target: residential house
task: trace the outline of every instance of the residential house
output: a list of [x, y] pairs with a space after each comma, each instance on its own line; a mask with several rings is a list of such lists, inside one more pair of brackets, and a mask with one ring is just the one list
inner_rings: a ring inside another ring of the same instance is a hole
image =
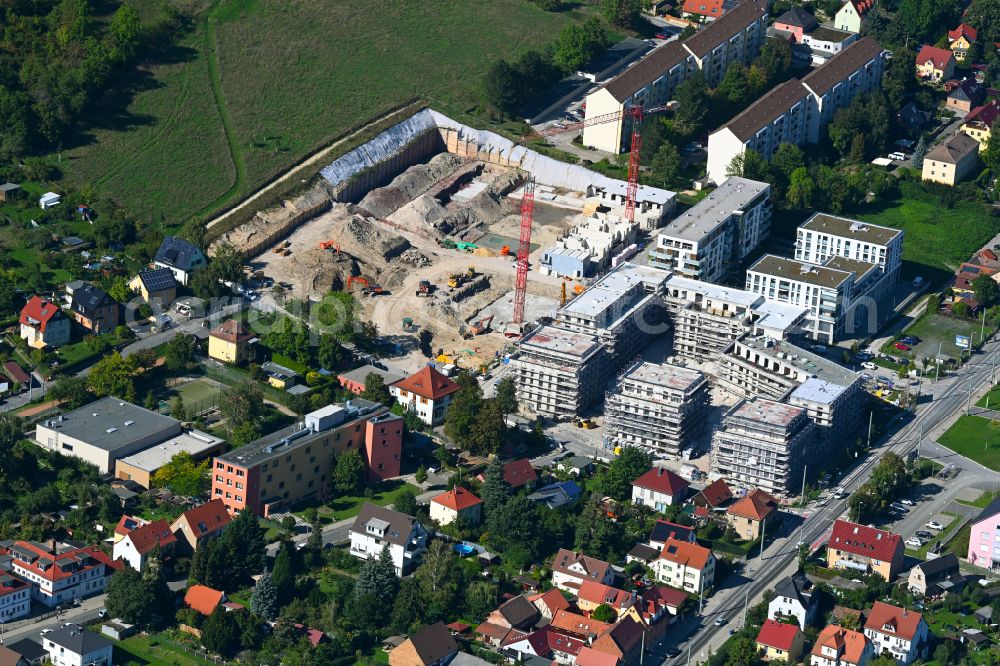
[[191, 552], [195, 552], [202, 543], [220, 536], [232, 520], [224, 502], [220, 499], [215, 499], [183, 512], [171, 525], [171, 530], [183, 540]]
[[834, 28], [838, 30], [846, 31], [860, 34], [867, 23], [871, 12], [875, 10], [875, 0], [847, 0], [837, 12], [834, 18]]
[[916, 71], [918, 78], [937, 83], [953, 78], [956, 64], [956, 60], [952, 51], [928, 45], [923, 45], [917, 55], [916, 62]]
[[430, 502], [430, 518], [436, 521], [441, 525], [446, 525], [461, 519], [465, 524], [476, 525], [481, 521], [482, 501], [470, 491], [457, 485], [455, 488], [432, 498]]
[[237, 364], [253, 361], [255, 357], [255, 344], [259, 340], [242, 320], [230, 319], [220, 324], [212, 330], [209, 335], [208, 355], [212, 358], [226, 363]]
[[1000, 496], [987, 505], [970, 523], [971, 528], [967, 559], [973, 565], [992, 570], [1000, 569], [1000, 518]]
[[590, 580], [609, 585], [614, 583], [615, 576], [614, 569], [606, 562], [585, 555], [581, 553], [561, 548], [557, 553], [552, 564], [552, 583], [554, 587], [576, 594], [585, 581]]
[[901, 665], [908, 666], [918, 659], [926, 659], [929, 653], [929, 627], [920, 613], [881, 602], [875, 601], [864, 625], [864, 634], [872, 642], [875, 653], [891, 655]]
[[61, 627], [45, 634], [41, 638], [43, 647], [49, 655], [49, 662], [54, 666], [113, 666], [113, 657], [114, 643], [105, 637], [90, 631], [78, 625], [67, 623]]
[[727, 523], [735, 530], [739, 538], [750, 541], [759, 538], [766, 527], [766, 522], [769, 516], [777, 510], [778, 504], [776, 499], [761, 489], [754, 488], [728, 508], [726, 514]]
[[113, 539], [113, 543], [117, 543], [132, 531], [151, 522], [140, 517], [123, 515], [119, 520], [114, 530]]
[[923, 164], [922, 173], [922, 180], [953, 186], [959, 183], [972, 173], [979, 163], [979, 143], [973, 138], [963, 133], [959, 132], [947, 140], [939, 144], [926, 154]]
[[702, 594], [714, 584], [715, 558], [710, 549], [688, 542], [669, 539], [664, 545], [658, 558], [651, 565], [656, 581], [695, 594]]
[[552, 588], [545, 592], [532, 595], [527, 598], [531, 601], [539, 611], [542, 617], [551, 620], [561, 610], [566, 610], [570, 608], [570, 603], [558, 588]]
[[793, 575], [781, 579], [774, 587], [772, 596], [768, 603], [768, 618], [779, 621], [783, 618], [795, 618], [799, 627], [804, 630], [808, 626], [815, 622], [819, 606], [819, 597], [817, 592], [809, 579], [800, 571]]
[[790, 664], [798, 663], [804, 648], [804, 635], [802, 631], [797, 625], [778, 622], [772, 619], [767, 619], [763, 624], [756, 638], [757, 647], [765, 660], [781, 659]]
[[578, 455], [573, 455], [557, 461], [556, 466], [559, 469], [575, 476], [580, 477], [593, 471], [594, 467], [594, 461], [589, 457]]
[[929, 121], [931, 114], [920, 109], [915, 102], [910, 101], [898, 110], [896, 114], [896, 120], [905, 133], [912, 135], [916, 135]]
[[946, 102], [946, 108], [956, 112], [968, 113], [983, 101], [986, 93], [984, 88], [974, 78], [966, 77], [960, 81], [948, 82], [945, 87], [947, 91]]
[[193, 272], [207, 266], [207, 259], [198, 247], [186, 240], [168, 235], [162, 242], [154, 258], [154, 266], [162, 268], [167, 268], [171, 270], [177, 282], [182, 285], [188, 285]]
[[[30, 666], [42, 666], [48, 658], [48, 654], [41, 645], [30, 637], [10, 643], [6, 643], [5, 647], [18, 654]], [[22, 666], [20, 663], [15, 666]]]
[[984, 151], [990, 138], [992, 127], [1000, 113], [1000, 101], [994, 99], [980, 106], [976, 107], [966, 115], [963, 123], [960, 127], [960, 131], [970, 136], [978, 141], [980, 152]]
[[872, 643], [863, 633], [842, 628], [836, 625], [828, 625], [820, 633], [812, 649], [810, 660], [810, 666], [865, 666], [874, 656], [874, 651]]
[[707, 22], [713, 21], [722, 16], [726, 9], [724, 0], [685, 0], [682, 7], [681, 11], [684, 18], [692, 19]]
[[371, 374], [375, 374], [382, 378], [384, 386], [388, 386], [404, 378], [406, 376], [401, 374], [371, 365], [364, 365], [353, 370], [336, 375], [340, 386], [357, 395], [359, 395], [364, 392], [366, 379]]
[[528, 499], [532, 501], [544, 503], [549, 509], [554, 509], [569, 504], [571, 504], [578, 500], [582, 494], [582, 490], [579, 485], [572, 481], [563, 481], [549, 484], [528, 495]]
[[427, 425], [436, 426], [444, 422], [448, 407], [459, 388], [458, 384], [431, 366], [424, 366], [421, 370], [390, 385], [390, 394], [407, 410], [413, 412]]
[[861, 573], [874, 573], [891, 583], [902, 567], [904, 556], [904, 546], [900, 536], [890, 532], [837, 519], [834, 524], [827, 548], [827, 567], [834, 569], [855, 571]]
[[977, 29], [963, 22], [957, 28], [948, 31], [948, 37], [949, 47], [958, 62], [964, 63], [970, 54], [977, 37], [978, 32]]
[[[503, 479], [514, 491], [524, 486], [530, 487], [538, 479], [538, 475], [528, 458], [521, 458], [507, 463], [503, 465]], [[485, 476], [481, 473], [475, 478], [480, 482], [484, 481]]]
[[154, 553], [167, 554], [178, 540], [166, 520], [160, 519], [140, 526], [130, 531], [113, 545], [113, 558], [125, 562], [134, 569], [138, 571], [143, 571], [149, 556]]
[[606, 632], [612, 625], [568, 610], [558, 610], [552, 620], [550, 626], [571, 634], [579, 636], [591, 642], [599, 636]]
[[458, 652], [458, 646], [454, 638], [442, 622], [438, 622], [421, 630], [388, 653], [389, 666], [445, 666]]
[[69, 308], [71, 316], [84, 327], [96, 334], [108, 333], [113, 331], [118, 325], [120, 321], [120, 305], [103, 290], [89, 283], [85, 283], [80, 287], [73, 290]]
[[80, 547], [74, 544], [60, 543], [53, 539], [44, 543], [29, 541], [6, 542], [6, 546], [0, 546], [0, 555], [10, 556], [9, 572], [32, 585], [31, 598], [50, 608], [103, 592], [108, 579], [123, 564], [115, 562], [97, 546]]
[[271, 361], [261, 364], [261, 370], [266, 377], [268, 382], [271, 386], [280, 390], [286, 390], [300, 383], [300, 377], [297, 372], [287, 367]]
[[733, 494], [730, 488], [724, 479], [721, 478], [714, 481], [703, 489], [695, 494], [692, 499], [693, 506], [702, 507], [711, 510], [721, 509], [733, 498]]
[[647, 588], [643, 593], [634, 608], [638, 613], [641, 623], [649, 629], [656, 627], [660, 628], [651, 634], [649, 638], [658, 638], [666, 629], [667, 624], [671, 624], [677, 619], [689, 597], [688, 593], [678, 589], [664, 585], [654, 585]]
[[194, 584], [187, 589], [184, 598], [185, 605], [190, 608], [205, 616], [211, 615], [217, 607], [227, 602], [227, 598], [224, 592], [199, 584]]
[[[29, 662], [20, 654], [4, 645], [0, 644], [0, 666], [30, 666]], [[4, 192], [0, 189], [0, 195]]]
[[503, 646], [503, 653], [511, 660], [521, 663], [533, 663], [533, 659], [539, 658], [551, 662], [569, 665], [577, 663], [577, 657], [581, 649], [586, 646], [586, 642], [581, 638], [568, 634], [548, 625], [530, 633], [508, 640]]
[[19, 319], [20, 327], [20, 337], [24, 339], [29, 346], [36, 348], [56, 348], [69, 343], [71, 335], [71, 325], [69, 319], [58, 305], [39, 296], [35, 295], [31, 297], [21, 310]]
[[615, 655], [604, 653], [584, 644], [577, 655], [575, 662], [575, 666], [618, 666], [619, 662]]
[[795, 43], [802, 43], [805, 34], [812, 32], [819, 24], [813, 14], [797, 6], [793, 6], [787, 11], [776, 19], [773, 25], [774, 29], [791, 35], [792, 39]]
[[164, 308], [176, 299], [177, 283], [173, 272], [167, 268], [141, 270], [129, 283], [130, 290], [138, 294], [146, 303], [157, 302]]
[[366, 502], [352, 525], [350, 532], [350, 554], [364, 560], [380, 557], [383, 548], [388, 548], [398, 577], [409, 573], [418, 562], [426, 549], [428, 534], [426, 530], [416, 518], [393, 510]]
[[27, 581], [0, 570], [0, 623], [7, 623], [30, 614], [32, 587]]
[[510, 629], [529, 630], [541, 619], [541, 611], [523, 594], [511, 598], [503, 603], [488, 615], [485, 621], [496, 626]]
[[591, 580], [583, 581], [577, 596], [577, 606], [584, 613], [591, 613], [601, 605], [606, 605], [612, 608], [619, 618], [636, 604], [637, 598], [635, 592], [623, 590]]
[[650, 533], [648, 544], [657, 549], [661, 549], [666, 542], [671, 539], [693, 543], [697, 543], [695, 528], [681, 525], [660, 519], [657, 519]]
[[630, 617], [626, 617], [614, 625], [592, 642], [591, 647], [596, 650], [615, 657], [621, 666], [635, 666], [640, 662], [641, 658], [643, 635], [643, 626]]
[[918, 564], [910, 569], [907, 584], [908, 588], [912, 593], [924, 596], [935, 596], [947, 591], [960, 591], [964, 584], [964, 578], [959, 571], [959, 561], [955, 554], [950, 552], [940, 556], [934, 557]]
[[632, 503], [639, 505], [643, 505], [662, 513], [669, 506], [682, 503], [686, 497], [690, 483], [686, 480], [664, 467], [655, 467], [636, 479], [632, 483]]

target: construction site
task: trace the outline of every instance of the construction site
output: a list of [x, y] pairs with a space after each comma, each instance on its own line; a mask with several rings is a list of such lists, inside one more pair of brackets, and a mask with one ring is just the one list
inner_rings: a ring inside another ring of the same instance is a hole
[[[599, 216], [622, 215], [625, 183], [540, 155], [493, 134], [472, 129], [426, 109], [331, 163], [311, 190], [272, 209], [261, 211], [249, 222], [223, 235], [213, 246], [226, 242], [242, 252], [252, 272], [271, 279], [295, 298], [318, 300], [331, 291], [351, 291], [381, 336], [399, 350], [393, 362], [406, 370], [416, 370], [428, 360], [417, 348], [420, 332], [430, 331], [435, 360], [477, 370], [502, 357], [512, 338], [505, 336], [518, 308], [515, 296], [519, 250], [526, 252], [519, 318], [527, 324], [552, 317], [559, 306], [585, 290], [590, 278], [545, 274], [536, 269], [543, 251]], [[665, 217], [674, 193], [643, 187], [640, 215], [655, 220]], [[526, 188], [529, 193], [527, 223], [524, 215]], [[521, 237], [526, 224], [530, 225], [530, 238]]]

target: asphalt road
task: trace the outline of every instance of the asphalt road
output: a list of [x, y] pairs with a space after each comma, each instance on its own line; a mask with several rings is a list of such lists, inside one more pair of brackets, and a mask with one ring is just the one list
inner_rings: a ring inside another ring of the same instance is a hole
[[[764, 558], [747, 564], [747, 571], [735, 573], [725, 580], [716, 582], [719, 589], [708, 602], [701, 617], [690, 617], [669, 634], [663, 645], [654, 647], [654, 653], [672, 644], [683, 646], [683, 653], [678, 657], [664, 659], [663, 663], [676, 665], [705, 660], [710, 649], [717, 650], [729, 635], [729, 629], [741, 626], [743, 608], [759, 601], [765, 591], [781, 578], [792, 573], [797, 566], [797, 542], [802, 541], [815, 546], [825, 541], [834, 521], [846, 511], [846, 500], [832, 500], [825, 506], [815, 507], [803, 514], [801, 524], [784, 537], [773, 540], [765, 549]], [[934, 432], [948, 420], [966, 408], [970, 390], [974, 394], [990, 382], [993, 362], [1000, 362], [1000, 343], [993, 341], [986, 344], [983, 351], [953, 376], [930, 388], [932, 400], [925, 399], [911, 419], [886, 438], [853, 470], [839, 484], [850, 494], [867, 479], [883, 453], [892, 452], [904, 456], [917, 447], [918, 436], [922, 434], [921, 453], [926, 454], [941, 450], [928, 448]], [[922, 524], [938, 511], [942, 499], [934, 502], [922, 502], [912, 509], [904, 520], [910, 525]], [[969, 476], [982, 480], [995, 478], [996, 474], [971, 462], [959, 463], [955, 454], [948, 452]], [[714, 626], [717, 617], [727, 618], [727, 624], [721, 627]], [[962, 479], [961, 487], [969, 485], [969, 479]]]

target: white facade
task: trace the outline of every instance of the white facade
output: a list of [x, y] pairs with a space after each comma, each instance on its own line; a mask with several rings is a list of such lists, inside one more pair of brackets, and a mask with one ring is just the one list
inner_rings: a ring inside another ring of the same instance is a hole
[[796, 230], [795, 259], [813, 264], [824, 264], [831, 258], [837, 256], [857, 261], [877, 264], [884, 273], [891, 274], [901, 270], [904, 231], [817, 212]]
[[29, 614], [31, 601], [31, 586], [16, 578], [7, 574], [0, 574], [0, 623], [6, 623]]
[[[861, 5], [856, 5], [854, 0], [848, 0], [835, 15], [834, 26], [837, 30], [841, 30], [856, 33], [860, 33], [868, 15], [862, 16], [858, 8]], [[863, 2], [867, 4], [866, 0], [859, 0]]]
[[915, 635], [909, 639], [889, 632], [866, 627], [863, 632], [872, 642], [875, 654], [889, 654], [904, 666], [911, 664], [919, 658], [927, 657], [928, 633], [928, 626], [922, 618], [917, 625]]
[[436, 426], [444, 422], [453, 394], [449, 394], [437, 400], [420, 396], [413, 392], [401, 389], [395, 386], [390, 386], [390, 393], [407, 411], [415, 413], [420, 420], [427, 425]]
[[666, 510], [666, 507], [679, 503], [680, 499], [669, 494], [647, 488], [643, 488], [633, 485], [632, 490], [632, 503], [638, 505], [647, 506], [655, 511], [662, 512]]
[[403, 576], [410, 572], [426, 549], [428, 534], [419, 522], [415, 522], [413, 531], [408, 535], [403, 536], [406, 542], [396, 543], [388, 540], [391, 536], [388, 524], [382, 526], [376, 522], [364, 526], [364, 530], [360, 531], [352, 527], [350, 535], [350, 554], [364, 560], [377, 558], [381, 555], [383, 548], [388, 547], [391, 558], [396, 569], [397, 576]]
[[710, 552], [705, 568], [701, 569], [681, 562], [677, 562], [661, 558], [653, 561], [650, 565], [654, 573], [656, 581], [695, 594], [702, 594], [714, 584], [715, 558]]
[[65, 316], [57, 316], [48, 321], [43, 332], [40, 325], [20, 324], [20, 337], [26, 341], [29, 346], [37, 348], [46, 346], [57, 347], [67, 344], [71, 336], [71, 324], [69, 318]]
[[52, 640], [47, 636], [43, 636], [43, 647], [49, 655], [49, 660], [53, 666], [113, 666], [113, 643], [75, 625], [72, 631], [79, 632], [85, 632], [95, 638], [101, 638], [101, 640], [77, 640], [80, 636], [73, 636], [69, 637], [73, 644], [85, 646], [86, 652], [77, 652], [75, 648], [65, 647], [60, 643], [68, 632], [68, 628], [58, 630], [57, 642]]

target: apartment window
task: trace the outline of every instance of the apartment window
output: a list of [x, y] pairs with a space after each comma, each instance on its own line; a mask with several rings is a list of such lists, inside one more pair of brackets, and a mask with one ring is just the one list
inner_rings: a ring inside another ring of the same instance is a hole
[[243, 477], [246, 475], [245, 474], [244, 470], [237, 470], [236, 473], [237, 477]]
[[269, 474], [266, 479], [267, 482], [271, 482], [273, 478], [273, 475]]
[[220, 462], [217, 462], [216, 465], [217, 469], [224, 469], [224, 464]]
[[221, 483], [223, 481], [223, 477], [220, 475], [216, 475], [216, 481]]
[[245, 489], [244, 488], [244, 484], [240, 482], [237, 482], [236, 485], [236, 489], [241, 490]]
[[290, 462], [291, 460], [291, 456], [289, 453], [285, 458], [285, 462]]
[[285, 483], [286, 482], [282, 481], [280, 482], [279, 483], [279, 489], [283, 489], [285, 487]]

